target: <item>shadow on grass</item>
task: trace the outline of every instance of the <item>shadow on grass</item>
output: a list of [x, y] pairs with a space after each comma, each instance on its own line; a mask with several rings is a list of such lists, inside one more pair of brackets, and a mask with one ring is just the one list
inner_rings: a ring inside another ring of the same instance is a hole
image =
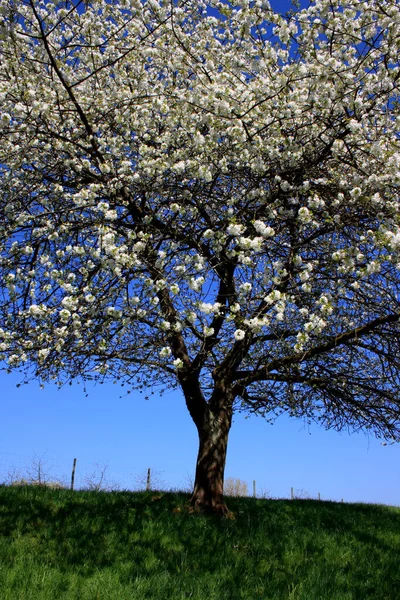
[[222, 598], [290, 598], [302, 600], [324, 599], [341, 600], [399, 600], [400, 574], [398, 559], [400, 552], [400, 510], [383, 506], [312, 501], [258, 500], [247, 498], [229, 498], [229, 507], [237, 515], [234, 521], [190, 514], [187, 508], [189, 496], [181, 493], [149, 492], [74, 492], [41, 488], [4, 488], [0, 489], [0, 535], [14, 545], [13, 555], [18, 551], [18, 545], [24, 539], [24, 553], [31, 552], [34, 558], [65, 573], [75, 570], [87, 578], [102, 569], [118, 567], [120, 580], [130, 582], [141, 577], [179, 576], [181, 588], [189, 590], [195, 578], [216, 581]]
[[74, 492], [28, 487], [24, 488], [1, 488], [0, 493], [0, 535], [10, 537], [28, 536], [36, 539], [36, 550], [42, 549], [47, 559], [62, 568], [68, 569], [70, 565], [79, 565], [91, 570], [110, 565], [116, 560], [131, 560], [135, 545], [140, 545], [142, 550], [148, 538], [148, 544], [155, 545], [155, 536], [150, 535], [151, 529], [163, 531], [162, 523], [167, 524], [172, 520], [176, 520], [174, 510], [184, 512], [184, 506], [187, 499], [181, 494], [114, 492]]

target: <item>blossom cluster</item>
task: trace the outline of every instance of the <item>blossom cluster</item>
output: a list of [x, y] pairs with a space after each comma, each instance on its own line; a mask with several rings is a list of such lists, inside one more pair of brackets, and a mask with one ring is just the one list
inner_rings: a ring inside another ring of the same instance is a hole
[[[131, 3], [98, 0], [68, 15], [52, 3], [36, 0], [19, 6], [19, 16], [11, 22], [4, 11], [0, 17], [0, 187], [1, 195], [0, 216], [0, 358], [13, 367], [33, 361], [43, 371], [85, 369], [106, 373], [116, 364], [127, 377], [140, 361], [157, 382], [161, 371], [176, 381], [191, 360], [203, 363], [207, 375], [233, 349], [248, 348], [247, 364], [258, 364], [269, 354], [299, 353], [395, 305], [400, 264], [400, 153], [398, 148], [400, 12], [394, 2], [321, 0], [286, 17], [273, 11], [267, 2], [204, 2], [166, 3], [156, 0]], [[73, 45], [79, 38], [79, 53]]]

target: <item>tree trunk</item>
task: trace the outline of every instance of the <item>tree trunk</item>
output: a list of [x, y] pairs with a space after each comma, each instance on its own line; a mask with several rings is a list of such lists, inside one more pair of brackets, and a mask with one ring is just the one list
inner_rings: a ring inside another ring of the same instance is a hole
[[228, 439], [232, 416], [232, 409], [219, 409], [217, 414], [207, 410], [201, 427], [198, 427], [199, 439], [199, 449], [197, 461], [194, 490], [191, 500], [191, 504], [195, 511], [207, 512], [221, 516], [229, 516], [230, 514], [223, 497], [224, 474]]

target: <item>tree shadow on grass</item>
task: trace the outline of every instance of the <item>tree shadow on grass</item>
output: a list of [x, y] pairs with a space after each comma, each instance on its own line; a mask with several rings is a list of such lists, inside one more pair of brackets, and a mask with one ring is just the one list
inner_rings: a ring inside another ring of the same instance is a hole
[[4, 488], [0, 489], [0, 535], [12, 542], [23, 537], [32, 540], [32, 559], [54, 567], [65, 573], [74, 570], [87, 577], [103, 568], [124, 565], [120, 575], [128, 580], [165, 573], [181, 577], [183, 587], [198, 579], [213, 578], [220, 587], [224, 598], [248, 587], [261, 590], [273, 585], [283, 599], [290, 586], [299, 586], [314, 576], [325, 581], [325, 589], [331, 585], [343, 591], [343, 598], [351, 589], [352, 599], [398, 600], [400, 539], [400, 511], [386, 506], [346, 504], [305, 500], [257, 500], [250, 498], [230, 498], [229, 507], [237, 515], [234, 521], [190, 514], [187, 508], [190, 495], [179, 493], [151, 492], [74, 492], [41, 488]]

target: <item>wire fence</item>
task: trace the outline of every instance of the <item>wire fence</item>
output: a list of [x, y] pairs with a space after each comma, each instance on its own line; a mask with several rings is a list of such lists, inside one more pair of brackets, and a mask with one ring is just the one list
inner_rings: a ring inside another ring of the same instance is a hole
[[[46, 454], [40, 455], [34, 454], [30, 457], [21, 454], [0, 452], [0, 483], [11, 485], [26, 484], [38, 484], [64, 488], [102, 490], [108, 491], [122, 489], [132, 490], [145, 488], [147, 481], [147, 470], [135, 471], [131, 465], [113, 465], [107, 462], [94, 462], [81, 460], [77, 457], [69, 458], [54, 458]], [[153, 486], [166, 486], [160, 473], [153, 469]]]
[[[69, 459], [53, 458], [46, 454], [40, 455], [34, 454], [30, 457], [21, 454], [0, 452], [0, 484], [7, 485], [41, 485], [78, 490], [101, 490], [105, 491], [128, 490], [170, 490], [171, 486], [164, 480], [163, 473], [151, 467], [135, 472], [130, 465], [124, 465], [118, 464], [118, 470], [108, 463], [83, 461], [76, 457]], [[258, 487], [256, 480], [252, 480], [251, 485], [241, 479], [229, 477], [225, 480], [224, 491], [226, 496], [239, 496], [261, 498], [273, 498], [270, 490]], [[312, 495], [306, 490], [290, 487], [287, 497], [293, 500], [300, 499], [322, 499], [320, 491]], [[190, 476], [186, 476], [185, 480], [177, 489], [188, 492], [193, 490], [193, 481]]]

